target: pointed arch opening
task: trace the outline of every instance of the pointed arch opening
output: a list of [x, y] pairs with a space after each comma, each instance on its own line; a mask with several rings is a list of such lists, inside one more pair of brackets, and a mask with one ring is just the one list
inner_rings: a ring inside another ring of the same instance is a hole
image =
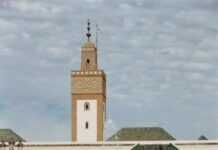
[[84, 110], [86, 111], [90, 110], [90, 103], [89, 102], [85, 102], [84, 105]]
[[89, 124], [87, 120], [85, 123], [85, 129], [89, 129]]

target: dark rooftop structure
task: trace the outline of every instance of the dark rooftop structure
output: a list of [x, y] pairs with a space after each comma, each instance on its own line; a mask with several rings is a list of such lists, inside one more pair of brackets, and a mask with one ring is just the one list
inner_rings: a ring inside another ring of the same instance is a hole
[[159, 144], [161, 145], [155, 144], [157, 145], [153, 144], [155, 145], [138, 145], [132, 149], [135, 150], [177, 150], [179, 149], [175, 147], [175, 146], [171, 144], [165, 145], [163, 145]]
[[0, 129], [0, 141], [5, 142], [25, 142], [25, 140], [10, 129]]
[[207, 137], [206, 137], [203, 135], [202, 135], [197, 139], [200, 140], [208, 140]]
[[109, 138], [108, 141], [139, 141], [156, 140], [174, 140], [176, 139], [165, 130], [163, 128], [157, 127], [141, 127], [139, 128], [123, 128]]

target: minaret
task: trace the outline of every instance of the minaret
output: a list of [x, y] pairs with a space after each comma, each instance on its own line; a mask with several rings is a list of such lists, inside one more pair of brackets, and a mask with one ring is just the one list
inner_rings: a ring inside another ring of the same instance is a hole
[[91, 41], [90, 36], [91, 38], [90, 27], [90, 23], [88, 20], [88, 25], [87, 29], [88, 31], [86, 35], [87, 37], [87, 42], [84, 43], [81, 50], [81, 66], [79, 71], [72, 71], [71, 76], [71, 82], [72, 91], [71, 89], [72, 97], [72, 142], [87, 143], [92, 142], [103, 141], [104, 137], [104, 126], [106, 107], [106, 76], [103, 70], [98, 70], [97, 55], [97, 49], [95, 45]]

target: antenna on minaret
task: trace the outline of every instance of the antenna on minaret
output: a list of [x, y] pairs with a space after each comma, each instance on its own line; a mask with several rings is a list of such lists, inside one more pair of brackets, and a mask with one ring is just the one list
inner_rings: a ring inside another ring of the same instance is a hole
[[100, 29], [97, 23], [96, 25], [96, 48], [98, 48], [98, 31], [100, 31]]
[[87, 25], [87, 31], [86, 35], [88, 39], [89, 42], [90, 40], [91, 35], [90, 31], [91, 27], [90, 29], [90, 24], [91, 24], [89, 19], [88, 18]]

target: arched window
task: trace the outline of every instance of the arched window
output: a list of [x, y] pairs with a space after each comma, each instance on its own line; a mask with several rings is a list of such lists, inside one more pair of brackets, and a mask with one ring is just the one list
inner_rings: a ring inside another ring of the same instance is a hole
[[90, 63], [90, 59], [87, 59], [86, 62], [88, 65]]
[[84, 110], [87, 111], [90, 109], [90, 104], [87, 102], [85, 102], [84, 106]]
[[85, 127], [85, 129], [88, 129], [89, 128], [89, 124], [86, 120]]

